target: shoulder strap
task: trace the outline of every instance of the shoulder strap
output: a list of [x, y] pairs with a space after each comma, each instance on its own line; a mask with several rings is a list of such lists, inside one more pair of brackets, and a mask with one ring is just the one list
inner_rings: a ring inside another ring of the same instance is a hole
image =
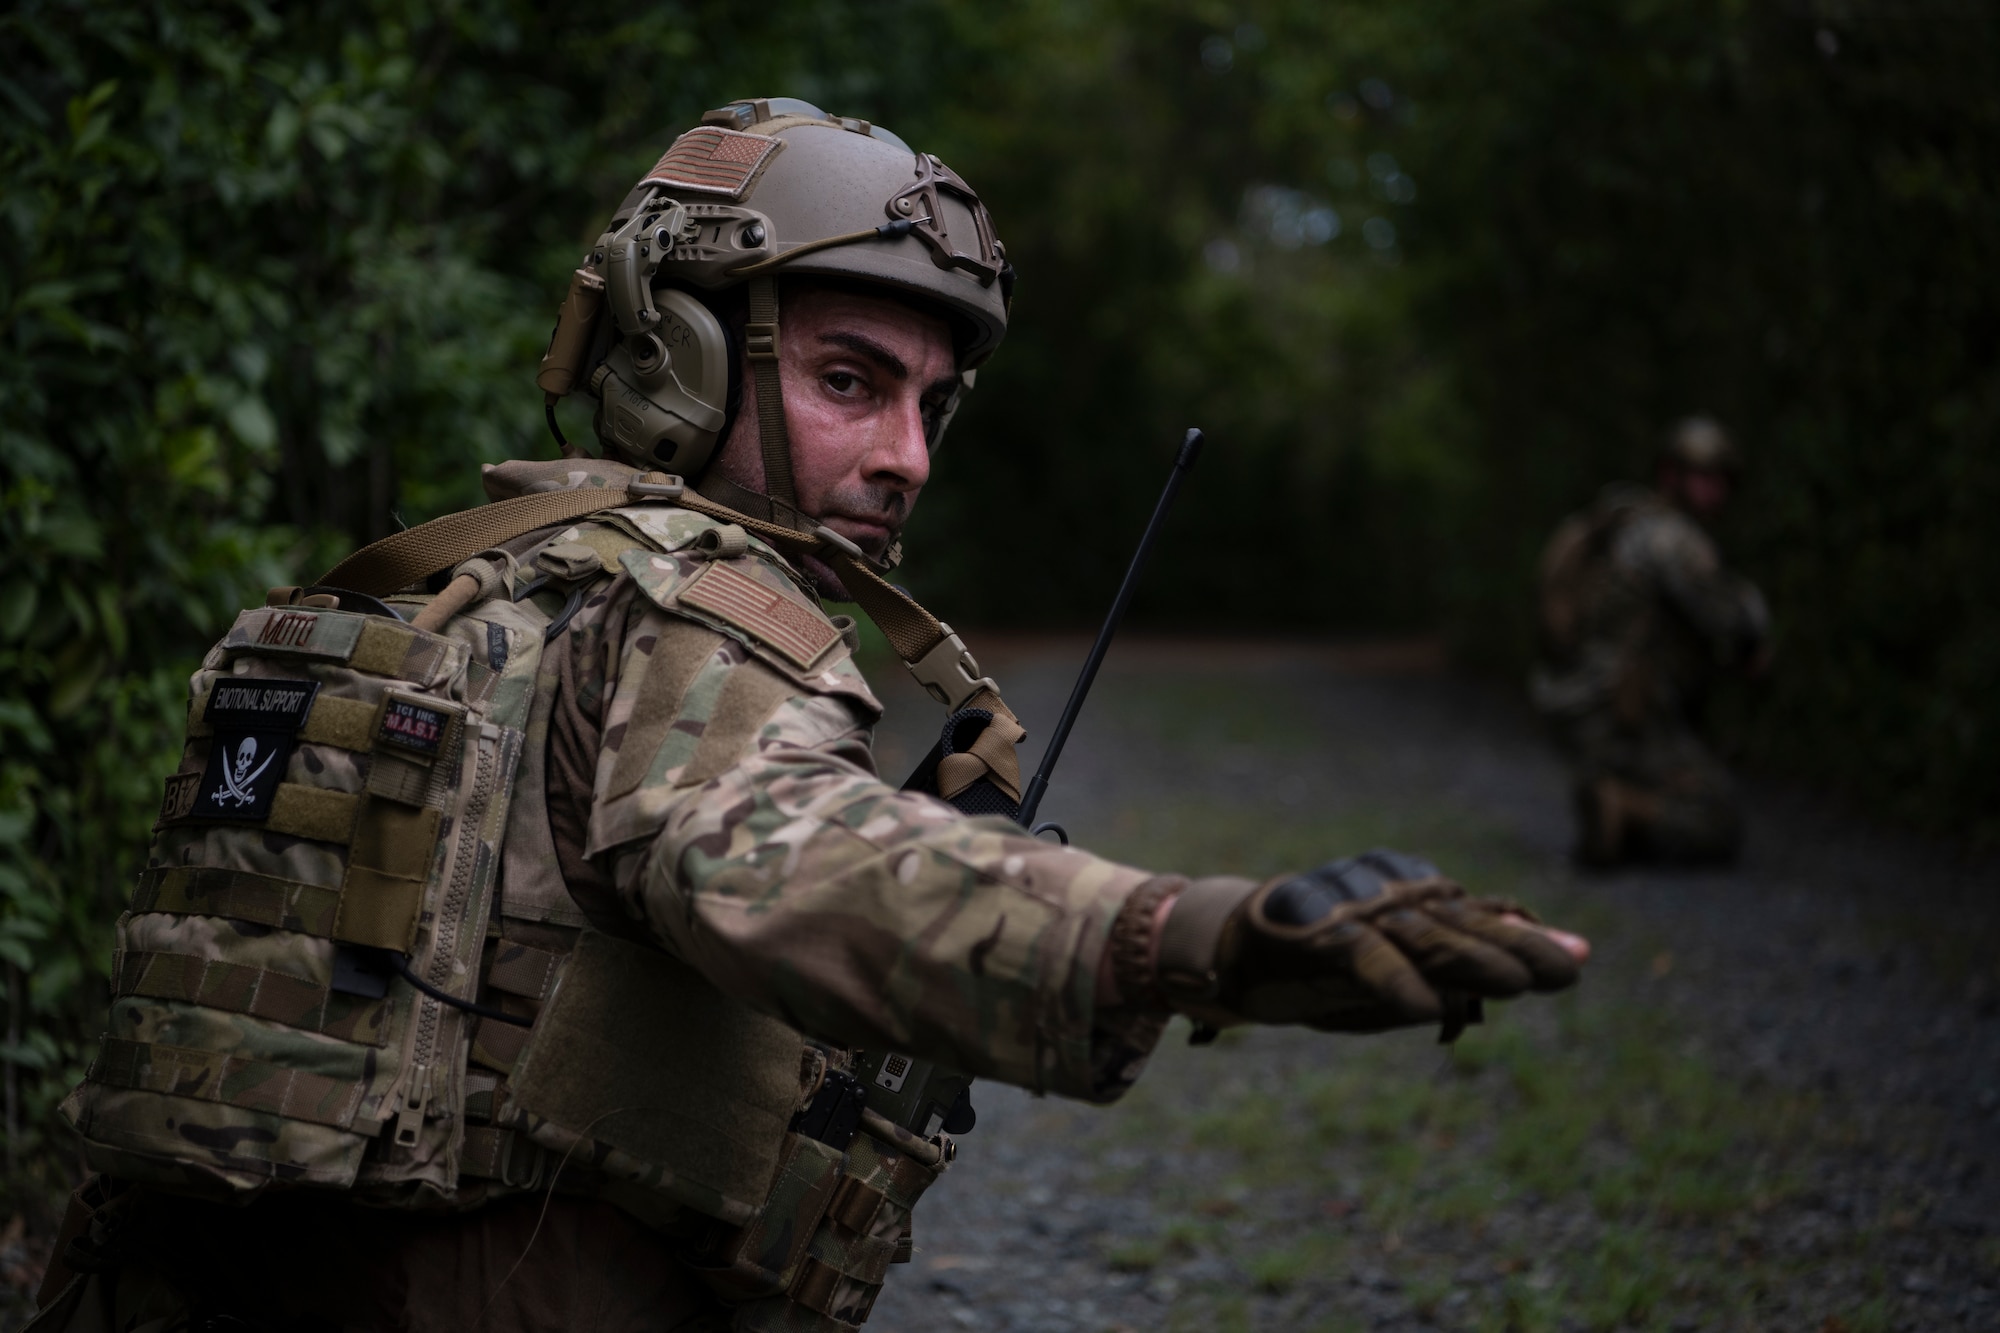
[[[649, 471], [609, 485], [568, 488], [522, 496], [447, 515], [391, 535], [353, 553], [321, 578], [320, 584], [383, 597], [530, 531], [635, 503], [660, 500], [737, 525], [794, 557], [810, 553], [829, 564], [927, 692], [953, 711], [967, 707], [1004, 707], [996, 683], [980, 674], [978, 665], [958, 635], [872, 568], [858, 547], [823, 525], [808, 533], [744, 514], [690, 490], [679, 478]], [[463, 575], [426, 611], [429, 619], [446, 620], [476, 597], [480, 587], [476, 576]]]

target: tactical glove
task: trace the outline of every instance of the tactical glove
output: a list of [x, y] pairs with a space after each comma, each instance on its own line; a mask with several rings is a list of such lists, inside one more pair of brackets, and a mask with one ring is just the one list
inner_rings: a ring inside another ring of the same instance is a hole
[[1213, 879], [1190, 882], [1173, 902], [1154, 948], [1153, 986], [1170, 1006], [1213, 1028], [1244, 1022], [1299, 1024], [1330, 1031], [1367, 1032], [1443, 1020], [1447, 1039], [1477, 1014], [1478, 1000], [1562, 989], [1577, 980], [1578, 963], [1561, 945], [1512, 916], [1533, 919], [1515, 902], [1470, 896], [1426, 860], [1379, 850], [1259, 886], [1243, 879]]

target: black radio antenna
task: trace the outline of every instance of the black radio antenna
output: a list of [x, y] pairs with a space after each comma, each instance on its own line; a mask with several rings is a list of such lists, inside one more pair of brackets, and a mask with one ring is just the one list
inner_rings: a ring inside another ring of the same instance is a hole
[[1204, 436], [1200, 428], [1188, 428], [1158, 503], [1133, 555], [1121, 585], [1052, 734], [1039, 766], [1024, 791], [1017, 822], [1038, 834], [1052, 829], [1065, 844], [1068, 840], [1066, 830], [1054, 822], [1036, 826], [1033, 822], [1052, 772], [1141, 577], [1144, 566], [1181, 485], [1203, 447]]

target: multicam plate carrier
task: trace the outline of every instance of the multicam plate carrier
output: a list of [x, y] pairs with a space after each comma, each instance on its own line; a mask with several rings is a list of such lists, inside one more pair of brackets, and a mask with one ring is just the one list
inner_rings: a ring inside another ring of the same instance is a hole
[[[243, 1200], [266, 1188], [323, 1188], [387, 1206], [473, 1207], [496, 1193], [553, 1187], [590, 1190], [700, 1243], [690, 1255], [735, 1309], [734, 1328], [838, 1331], [864, 1321], [890, 1264], [909, 1258], [911, 1209], [950, 1159], [950, 1140], [925, 1136], [944, 1108], [912, 1104], [918, 1134], [870, 1110], [831, 1132], [808, 1114], [874, 1071], [730, 1000], [661, 950], [594, 931], [566, 891], [548, 842], [544, 761], [555, 658], [543, 651], [590, 589], [635, 568], [642, 593], [713, 633], [734, 634], [779, 675], [866, 692], [835, 627], [776, 570], [777, 554], [730, 525], [674, 505], [610, 510], [517, 545], [518, 557], [488, 562], [484, 595], [431, 633], [396, 617], [299, 601], [245, 611], [191, 679], [187, 747], [167, 790], [147, 867], [118, 929], [111, 1017], [98, 1057], [63, 1107], [98, 1171], [177, 1192]], [[923, 1085], [948, 1103], [965, 1081], [938, 1075]], [[770, 562], [755, 581], [728, 562]]]
[[211, 1195], [239, 1195], [274, 1183], [452, 1193], [468, 1150], [464, 1117], [441, 1113], [464, 1103], [469, 1015], [395, 977], [397, 957], [436, 990], [470, 999], [481, 973], [501, 846], [542, 636], [532, 608], [494, 600], [435, 635], [390, 618], [322, 607], [280, 606], [246, 610], [194, 674], [184, 761], [168, 783], [151, 855], [117, 933], [110, 1021], [99, 1055], [65, 1107], [100, 1170]]

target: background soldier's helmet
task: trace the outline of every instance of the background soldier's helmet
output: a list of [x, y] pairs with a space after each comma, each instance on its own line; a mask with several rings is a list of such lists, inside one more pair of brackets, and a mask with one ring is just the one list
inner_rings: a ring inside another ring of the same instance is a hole
[[[576, 275], [537, 380], [551, 402], [580, 386], [600, 399], [596, 430], [606, 447], [635, 463], [691, 476], [699, 474], [726, 428], [742, 386], [731, 383], [742, 351], [749, 355], [763, 424], [783, 414], [762, 409], [778, 401], [775, 356], [781, 329], [777, 277], [808, 276], [888, 287], [938, 312], [951, 324], [961, 372], [971, 372], [989, 357], [1005, 333], [1014, 274], [978, 194], [935, 156], [912, 151], [898, 136], [862, 120], [834, 117], [796, 98], [737, 101], [705, 115], [700, 126], [681, 135], [624, 200]], [[933, 448], [957, 400], [956, 395], [931, 431]]]
[[1737, 472], [1741, 467], [1741, 458], [1733, 441], [1720, 424], [1711, 417], [1697, 415], [1680, 420], [1667, 434], [1660, 449], [1660, 462], [1694, 470]]

